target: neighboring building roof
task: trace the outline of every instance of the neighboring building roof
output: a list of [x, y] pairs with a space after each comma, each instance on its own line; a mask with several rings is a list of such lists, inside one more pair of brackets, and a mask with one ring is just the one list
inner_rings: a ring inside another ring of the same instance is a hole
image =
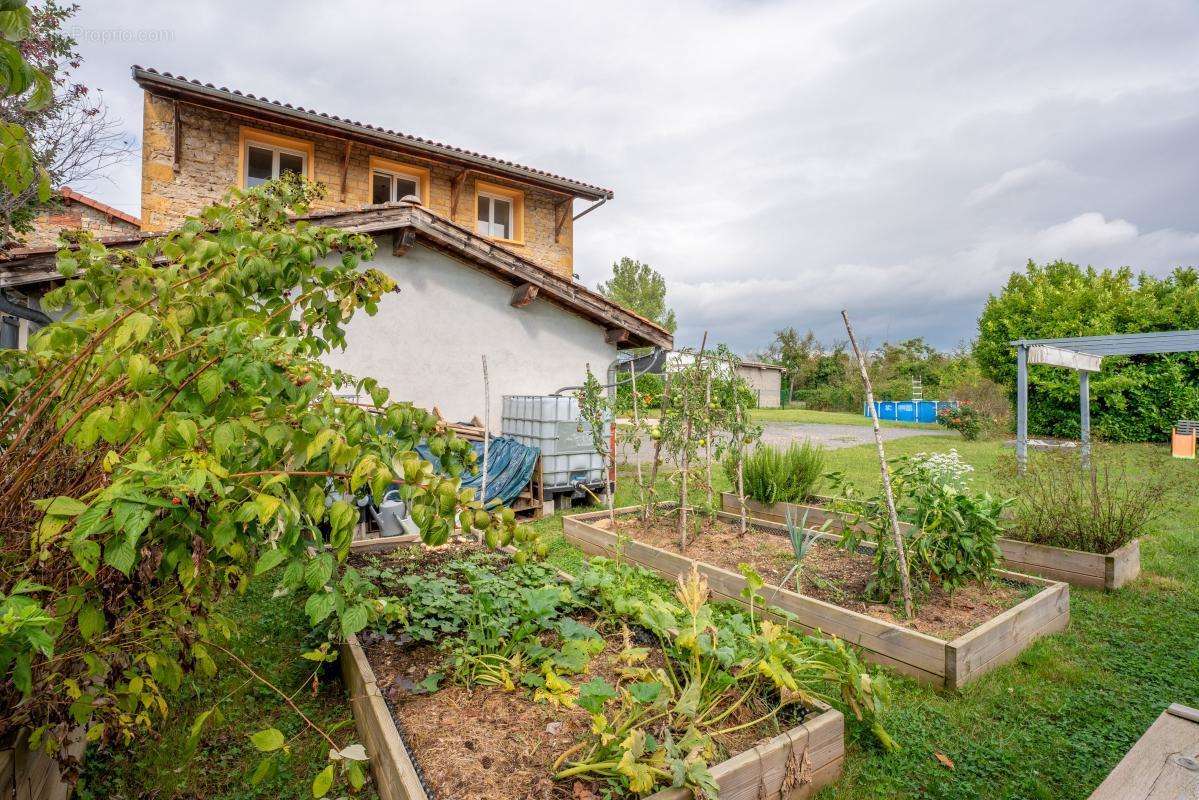
[[781, 372], [786, 371], [784, 367], [779, 365], [756, 361], [742, 360], [739, 366], [770, 370], [776, 370]]
[[[505, 248], [410, 201], [312, 213], [303, 218], [320, 224], [370, 234], [411, 229], [422, 242], [474, 267], [483, 269], [518, 288], [527, 285], [537, 288], [535, 297], [560, 306], [608, 330], [622, 333], [611, 338], [626, 347], [656, 346], [668, 349], [673, 346], [673, 336], [660, 326], [628, 310], [582, 285], [561, 277]], [[57, 248], [26, 248], [11, 251], [0, 258], [0, 287], [28, 285], [62, 279], [54, 264]], [[131, 247], [160, 234], [146, 234], [105, 241], [110, 246]]]
[[250, 110], [255, 118], [271, 118], [281, 124], [310, 129], [344, 138], [351, 138], [396, 149], [525, 182], [577, 197], [594, 200], [606, 200], [614, 197], [612, 190], [494, 157], [442, 143], [243, 92], [135, 65], [132, 70], [134, 80], [144, 89], [162, 95], [184, 98], [202, 105], [238, 109], [245, 113]]
[[123, 221], [140, 228], [141, 224], [140, 219], [74, 190], [69, 187], [63, 186], [54, 193], [68, 201], [76, 202], [94, 209], [116, 219]]

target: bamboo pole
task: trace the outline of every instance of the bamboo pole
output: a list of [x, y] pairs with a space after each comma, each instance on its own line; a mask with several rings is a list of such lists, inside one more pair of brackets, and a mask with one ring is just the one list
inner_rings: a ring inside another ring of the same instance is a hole
[[639, 398], [637, 390], [636, 373], [636, 359], [629, 361], [630, 367], [630, 376], [634, 430], [634, 434], [637, 438], [638, 444], [638, 452], [634, 453], [635, 466], [640, 498], [642, 507], [646, 506], [646, 488], [644, 483], [642, 465], [639, 450], [641, 434], [639, 410]]
[[865, 387], [867, 404], [870, 410], [875, 441], [877, 449], [884, 492], [899, 566], [904, 604], [904, 615], [910, 619], [913, 615], [913, 610], [909, 570], [897, 513], [879, 422], [871, 385], [865, 360], [859, 348], [846, 310], [842, 310], [841, 314], [856, 358], [858, 362], [861, 376]]
[[670, 403], [671, 375], [668, 362], [664, 365], [663, 378], [663, 390], [659, 420], [659, 435], [654, 444], [654, 458], [651, 467], [647, 501], [643, 509], [642, 517], [643, 523], [648, 524], [650, 516], [655, 506], [656, 483], [661, 461], [661, 448], [665, 436], [663, 428]]

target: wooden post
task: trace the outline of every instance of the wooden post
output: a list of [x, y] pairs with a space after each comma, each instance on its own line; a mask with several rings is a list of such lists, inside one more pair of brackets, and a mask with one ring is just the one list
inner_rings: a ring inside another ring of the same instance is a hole
[[664, 385], [659, 420], [659, 436], [654, 443], [654, 459], [651, 467], [647, 502], [643, 510], [642, 518], [644, 523], [648, 524], [650, 515], [655, 506], [656, 482], [661, 461], [661, 453], [662, 443], [665, 435], [663, 429], [670, 400], [671, 374], [668, 361], [664, 364], [663, 381]]
[[[637, 390], [635, 358], [629, 361], [634, 434], [637, 438], [639, 451], [641, 433], [639, 411], [639, 399]], [[647, 501], [641, 461], [639, 452], [635, 454], [637, 482], [642, 506], [645, 507]]]
[[[737, 492], [739, 503], [739, 532], [743, 537], [747, 532], [747, 509], [744, 486], [744, 460], [746, 456], [744, 429], [744, 416], [742, 406], [738, 398], [737, 383], [734, 379], [733, 384], [735, 394], [734, 399], [738, 436], [738, 440], [735, 444], [738, 453], [737, 474]], [[730, 362], [730, 368], [734, 376], [736, 376], [736, 369], [734, 364]]]
[[1028, 422], [1028, 346], [1020, 343], [1017, 347], [1017, 422], [1016, 445], [1017, 467], [1019, 473], [1024, 473], [1027, 462]]
[[704, 414], [708, 423], [705, 433], [706, 489], [706, 504], [709, 510], [713, 509], [714, 501], [712, 485], [712, 440], [713, 434], [711, 400], [711, 375], [710, 371], [705, 374], [705, 401]]
[[905, 616], [910, 619], [913, 615], [913, 611], [909, 571], [892, 488], [872, 388], [864, 358], [859, 348], [846, 310], [842, 310], [842, 315], [852, 347], [859, 364], [861, 376], [865, 387], [867, 404], [870, 410], [874, 435], [878, 453], [881, 475], [900, 572]]

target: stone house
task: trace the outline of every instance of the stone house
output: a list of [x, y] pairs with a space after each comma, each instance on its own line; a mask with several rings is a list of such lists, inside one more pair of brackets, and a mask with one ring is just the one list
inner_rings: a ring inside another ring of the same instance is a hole
[[335, 210], [399, 200], [415, 194], [425, 208], [508, 248], [540, 266], [568, 279], [573, 275], [573, 225], [588, 209], [574, 213], [575, 200], [601, 205], [614, 197], [611, 190], [457, 147], [137, 66], [132, 77], [144, 91], [141, 212], [145, 231], [162, 231], [178, 225], [185, 217], [218, 200], [230, 186], [251, 186], [291, 169], [325, 184], [329, 192], [317, 210]]
[[[129, 246], [170, 228], [222, 197], [231, 186], [253, 186], [291, 169], [325, 184], [328, 195], [309, 217], [321, 224], [346, 227], [375, 236], [379, 248], [372, 265], [395, 277], [402, 291], [383, 300], [375, 317], [358, 317], [347, 327], [347, 348], [328, 357], [330, 365], [361, 376], [373, 376], [391, 390], [392, 397], [439, 409], [451, 421], [490, 416], [493, 428], [498, 428], [504, 394], [546, 394], [581, 383], [588, 365], [602, 376], [624, 348], [671, 348], [673, 338], [662, 328], [617, 305], [573, 279], [573, 222], [613, 197], [611, 190], [471, 151], [136, 66], [132, 75], [144, 92], [142, 203], [142, 234], [128, 237]], [[56, 279], [53, 248], [29, 248], [0, 259], [0, 300], [23, 302], [36, 310], [38, 292]], [[487, 355], [492, 406], [485, 409], [481, 359]], [[575, 200], [590, 204], [574, 212]]]
[[119, 238], [138, 233], [141, 229], [141, 220], [67, 187], [62, 187], [55, 192], [55, 205], [43, 211], [33, 220], [33, 230], [25, 236], [23, 246], [31, 248], [38, 248], [56, 246], [60, 233], [65, 230], [85, 230], [102, 239]]

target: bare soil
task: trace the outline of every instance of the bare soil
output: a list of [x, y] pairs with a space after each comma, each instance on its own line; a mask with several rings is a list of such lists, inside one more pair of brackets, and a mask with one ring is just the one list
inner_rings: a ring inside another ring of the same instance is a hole
[[[444, 653], [434, 645], [406, 643], [404, 637], [363, 632], [359, 636], [377, 680], [403, 738], [435, 800], [600, 800], [606, 788], [587, 781], [556, 782], [552, 778], [555, 762], [560, 755], [588, 735], [591, 717], [585, 710], [556, 708], [532, 700], [531, 690], [521, 687], [512, 692], [490, 687], [463, 687], [445, 679], [435, 693], [423, 693], [417, 685], [432, 673], [443, 671]], [[598, 676], [615, 685], [619, 682], [617, 656], [625, 647], [623, 631], [602, 625], [595, 618], [579, 617], [579, 621], [600, 628], [606, 642], [606, 649], [593, 658], [585, 675], [567, 677], [576, 685]], [[805, 712], [796, 706], [782, 722], [765, 722], [717, 742], [727, 758], [800, 722]], [[435, 571], [438, 564], [476, 547], [453, 547], [436, 550], [413, 548], [387, 559], [386, 567], [398, 571]], [[646, 666], [662, 666], [664, 655], [655, 647]], [[652, 635], [637, 631], [639, 645], [652, 644]], [[729, 721], [742, 717], [741, 709]]]
[[[941, 638], [956, 638], [1026, 599], [1034, 591], [1028, 586], [998, 580], [968, 585], [950, 594], [935, 586], [918, 600], [915, 619], [904, 620], [900, 604], [874, 602], [866, 597], [866, 586], [874, 572], [873, 558], [867, 553], [851, 553], [833, 543], [818, 540], [804, 560], [801, 578], [801, 594]], [[795, 562], [789, 539], [777, 532], [752, 526], [742, 537], [736, 522], [704, 519], [699, 536], [691, 535], [685, 550], [680, 550], [675, 517], [669, 515], [645, 528], [637, 518], [618, 518], [617, 523], [620, 530], [638, 541], [734, 572], [744, 563], [751, 564], [769, 586], [778, 586]], [[590, 523], [605, 529], [610, 526], [607, 519]], [[795, 592], [796, 580], [793, 575], [785, 588]], [[771, 589], [762, 590], [766, 601], [771, 602]]]

